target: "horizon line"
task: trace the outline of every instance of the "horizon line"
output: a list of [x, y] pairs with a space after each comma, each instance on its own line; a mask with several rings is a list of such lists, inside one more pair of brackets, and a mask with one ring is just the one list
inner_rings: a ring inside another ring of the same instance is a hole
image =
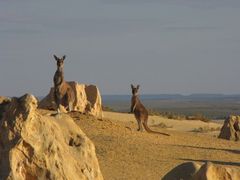
[[[144, 94], [140, 94], [144, 96], [149, 95], [176, 95], [185, 96], [200, 95], [213, 95], [217, 96], [215, 95], [222, 96], [240, 96], [240, 92], [239, 94], [237, 93], [230, 93], [232, 94], [228, 93], [230, 94], [226, 93], [192, 93], [188, 94], [180, 93], [142, 93]], [[102, 96], [123, 96], [130, 95], [132, 94], [102, 94]]]

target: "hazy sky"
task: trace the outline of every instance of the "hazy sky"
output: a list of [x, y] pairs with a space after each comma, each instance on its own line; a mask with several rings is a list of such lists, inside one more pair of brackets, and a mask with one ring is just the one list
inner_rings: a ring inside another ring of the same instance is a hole
[[81, 83], [94, 84], [98, 85], [102, 94], [130, 94], [130, 83], [141, 84], [141, 93], [145, 94], [158, 93], [180, 93], [184, 94], [197, 93], [240, 93], [240, 0], [74, 0], [0, 0], [0, 95], [18, 96], [27, 92], [36, 95], [46, 95], [53, 84], [52, 78], [56, 69], [55, 61], [51, 55], [55, 54], [60, 56], [66, 54], [65, 67], [65, 74], [66, 80], [73, 80]]

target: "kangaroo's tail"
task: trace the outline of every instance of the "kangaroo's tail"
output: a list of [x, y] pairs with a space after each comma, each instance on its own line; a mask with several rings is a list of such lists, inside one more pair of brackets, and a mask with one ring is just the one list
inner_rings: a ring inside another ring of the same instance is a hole
[[150, 133], [161, 134], [161, 135], [170, 136], [169, 134], [165, 133], [163, 133], [151, 130], [148, 126], [146, 121], [145, 123], [144, 121], [143, 125], [146, 131]]

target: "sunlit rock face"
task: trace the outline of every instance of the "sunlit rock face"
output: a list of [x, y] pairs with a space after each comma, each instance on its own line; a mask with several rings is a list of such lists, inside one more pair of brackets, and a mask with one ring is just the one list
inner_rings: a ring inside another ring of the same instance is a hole
[[42, 115], [37, 108], [38, 104], [37, 99], [31, 95], [27, 94], [19, 98], [12, 98], [11, 103], [7, 104], [6, 110], [0, 122], [0, 179], [18, 180], [53, 179], [65, 180], [66, 179], [103, 179], [99, 166], [95, 151], [95, 147], [86, 135], [82, 131], [79, 126], [75, 124], [72, 118], [65, 114], [58, 116]]
[[[90, 114], [96, 117], [101, 118], [102, 118], [103, 114], [102, 113], [102, 101], [99, 89], [95, 85], [91, 85], [79, 84], [75, 82], [67, 82], [72, 88], [74, 92], [75, 96], [75, 100], [73, 103], [73, 109], [74, 111], [78, 111], [84, 113]], [[39, 108], [47, 109], [56, 110], [56, 106], [54, 102], [54, 88], [51, 88], [49, 93], [45, 98], [41, 100], [39, 104]]]

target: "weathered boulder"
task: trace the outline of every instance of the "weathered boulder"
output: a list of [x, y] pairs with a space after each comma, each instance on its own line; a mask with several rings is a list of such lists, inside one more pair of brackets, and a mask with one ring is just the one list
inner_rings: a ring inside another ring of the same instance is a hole
[[173, 169], [162, 178], [162, 180], [211, 180], [236, 180], [240, 179], [240, 173], [239, 169], [232, 168], [220, 165], [217, 165], [210, 162], [208, 162], [202, 165], [202, 166], [197, 163], [193, 162], [188, 162], [181, 164], [176, 167]]
[[239, 140], [240, 136], [240, 132], [237, 128], [236, 126], [240, 126], [240, 116], [234, 116], [232, 115], [230, 116], [225, 120], [220, 132], [220, 133], [218, 137], [223, 139], [232, 140]]
[[42, 114], [37, 108], [38, 104], [35, 97], [27, 94], [19, 98], [12, 98], [11, 103], [7, 105], [6, 111], [3, 115], [0, 125], [0, 179], [17, 180], [49, 179], [53, 180], [82, 179], [103, 179], [95, 152], [95, 147], [93, 144], [82, 131], [74, 122], [72, 118], [65, 114], [56, 117]]
[[186, 180], [191, 180], [194, 174], [200, 169], [201, 165], [198, 164], [194, 162], [187, 162], [182, 164], [181, 164], [176, 167], [166, 174], [162, 179], [163, 180], [181, 180], [179, 179]]
[[[75, 82], [68, 82], [74, 91], [75, 97], [75, 101], [73, 104], [73, 109], [74, 111], [78, 111], [83, 113], [87, 113], [97, 117], [102, 117], [102, 101], [100, 93], [98, 88], [94, 85], [89, 85], [79, 84]], [[41, 100], [39, 104], [39, 108], [55, 110], [56, 106], [54, 100], [54, 88], [51, 88], [50, 92], [45, 98]]]
[[240, 179], [240, 173], [238, 169], [231, 168], [223, 166], [217, 165], [210, 163], [205, 163], [195, 175], [193, 176], [193, 180], [236, 180]]

